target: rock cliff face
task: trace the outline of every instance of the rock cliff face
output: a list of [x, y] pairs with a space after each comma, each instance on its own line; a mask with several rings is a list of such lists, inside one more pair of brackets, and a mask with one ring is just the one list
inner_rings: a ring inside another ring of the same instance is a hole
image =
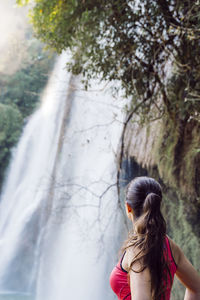
[[[169, 235], [183, 250], [186, 255], [196, 268], [199, 269], [200, 245], [200, 184], [200, 135], [199, 137], [200, 128], [199, 124], [192, 120], [188, 122], [181, 121], [174, 124], [167, 119], [154, 121], [150, 124], [141, 126], [133, 120], [128, 123], [122, 140], [123, 146], [121, 169], [121, 179], [126, 182], [137, 176], [145, 175], [152, 176], [160, 182], [163, 188], [163, 210], [167, 223], [167, 230]], [[183, 299], [184, 290], [179, 283], [175, 280], [172, 299], [175, 300]]]

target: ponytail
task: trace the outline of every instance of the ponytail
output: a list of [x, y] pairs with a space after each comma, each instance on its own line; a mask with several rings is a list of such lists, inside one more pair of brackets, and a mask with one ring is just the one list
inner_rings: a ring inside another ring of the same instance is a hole
[[154, 193], [149, 193], [146, 197], [144, 201], [143, 208], [143, 212], [141, 215], [137, 220], [135, 224], [135, 231], [139, 234], [146, 234], [150, 237], [154, 236], [156, 238], [160, 237], [160, 238], [165, 236], [166, 232], [166, 224], [160, 210], [161, 198], [160, 196]]
[[[152, 299], [156, 300], [161, 299], [165, 299], [165, 292], [164, 284], [168, 278], [167, 275], [166, 269], [169, 271], [166, 260], [164, 256], [164, 245], [166, 233], [166, 224], [160, 209], [162, 199], [162, 195], [160, 191], [152, 188], [153, 192], [148, 192], [145, 198], [140, 191], [138, 193], [138, 187], [134, 189], [129, 186], [128, 196], [127, 201], [133, 209], [135, 219], [134, 226], [134, 231], [126, 243], [125, 249], [132, 247], [136, 250], [134, 252], [135, 254], [129, 267], [129, 271], [133, 271], [139, 273], [148, 268], [150, 273], [151, 281], [151, 285]], [[134, 268], [135, 262], [139, 262], [141, 268], [136, 270]], [[139, 201], [139, 197], [144, 199], [143, 201]], [[134, 203], [130, 200], [134, 198]], [[157, 185], [159, 184], [155, 181]], [[142, 177], [145, 178], [150, 178], [146, 177]]]

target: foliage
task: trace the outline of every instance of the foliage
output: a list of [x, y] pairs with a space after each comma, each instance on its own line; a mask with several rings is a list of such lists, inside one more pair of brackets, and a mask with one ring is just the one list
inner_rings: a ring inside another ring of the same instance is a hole
[[15, 144], [17, 142], [20, 135], [23, 122], [23, 119], [21, 114], [17, 107], [12, 107], [8, 105], [0, 104], [0, 171], [1, 169], [0, 176], [0, 182], [2, 182], [3, 177], [4, 173], [9, 161], [11, 153], [10, 150]]
[[20, 69], [14, 74], [10, 76], [7, 75], [0, 79], [0, 101], [1, 103], [13, 105], [14, 103], [18, 107], [22, 114], [24, 118], [31, 114], [36, 107], [42, 90], [46, 83], [51, 69], [53, 65], [54, 60], [52, 57], [48, 57], [48, 53], [43, 53], [41, 44], [40, 43], [33, 41], [28, 49], [29, 53], [29, 61]]
[[[75, 74], [84, 74], [86, 87], [89, 79], [94, 76], [107, 80], [119, 80], [126, 96], [132, 96], [132, 107], [145, 116], [150, 116], [152, 108], [156, 117], [162, 116], [166, 111], [173, 120], [192, 116], [199, 118], [200, 109], [199, 104], [200, 94], [199, 83], [199, 74], [200, 59], [199, 54], [200, 32], [200, 11], [199, 0], [151, 0], [140, 1], [132, 0], [128, 1], [118, 0], [107, 1], [103, 0], [54, 0], [50, 1], [44, 0], [37, 0], [30, 13], [38, 37], [60, 53], [64, 49], [71, 49], [74, 61], [67, 65]], [[169, 91], [174, 87], [167, 83], [167, 79], [172, 68], [176, 70], [177, 75], [183, 83], [183, 91], [178, 99], [171, 99]], [[17, 0], [21, 5], [24, 1]]]

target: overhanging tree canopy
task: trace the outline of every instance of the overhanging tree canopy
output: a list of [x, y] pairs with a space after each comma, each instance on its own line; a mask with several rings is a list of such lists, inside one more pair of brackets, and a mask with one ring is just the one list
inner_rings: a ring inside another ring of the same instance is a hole
[[[85, 77], [86, 81], [95, 76], [111, 81], [119, 80], [126, 96], [132, 96], [132, 107], [145, 115], [151, 115], [151, 108], [154, 107], [154, 115], [161, 116], [166, 110], [173, 119], [192, 118], [198, 118], [200, 109], [199, 103], [200, 97], [200, 87], [199, 83], [200, 75], [200, 58], [199, 54], [200, 44], [200, 5], [199, 0], [152, 0], [136, 1], [112, 0], [108, 1], [102, 0], [36, 0], [31, 12], [32, 20], [38, 37], [44, 42], [59, 53], [66, 49], [70, 49], [74, 59], [67, 67], [75, 74], [81, 74]], [[167, 68], [171, 70], [174, 62], [173, 68], [174, 72], [170, 79], [166, 79]], [[28, 3], [28, 0], [18, 0], [18, 4]], [[158, 99], [162, 100], [158, 106]]]

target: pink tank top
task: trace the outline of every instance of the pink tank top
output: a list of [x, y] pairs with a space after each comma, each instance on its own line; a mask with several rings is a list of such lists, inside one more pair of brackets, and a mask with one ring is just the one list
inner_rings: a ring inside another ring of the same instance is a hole
[[[111, 272], [110, 279], [110, 283], [111, 287], [116, 295], [117, 295], [119, 300], [131, 300], [131, 294], [129, 280], [128, 273], [127, 271], [123, 269], [122, 264], [123, 259], [125, 254], [125, 251], [121, 259]], [[169, 241], [167, 237], [165, 238], [166, 248], [166, 257], [168, 257], [169, 264], [169, 268], [171, 275], [172, 280], [170, 282], [170, 275], [168, 275], [167, 286], [167, 288], [165, 292], [165, 296], [166, 300], [169, 300], [173, 281], [175, 272], [176, 272], [177, 266], [173, 257], [171, 250]]]

